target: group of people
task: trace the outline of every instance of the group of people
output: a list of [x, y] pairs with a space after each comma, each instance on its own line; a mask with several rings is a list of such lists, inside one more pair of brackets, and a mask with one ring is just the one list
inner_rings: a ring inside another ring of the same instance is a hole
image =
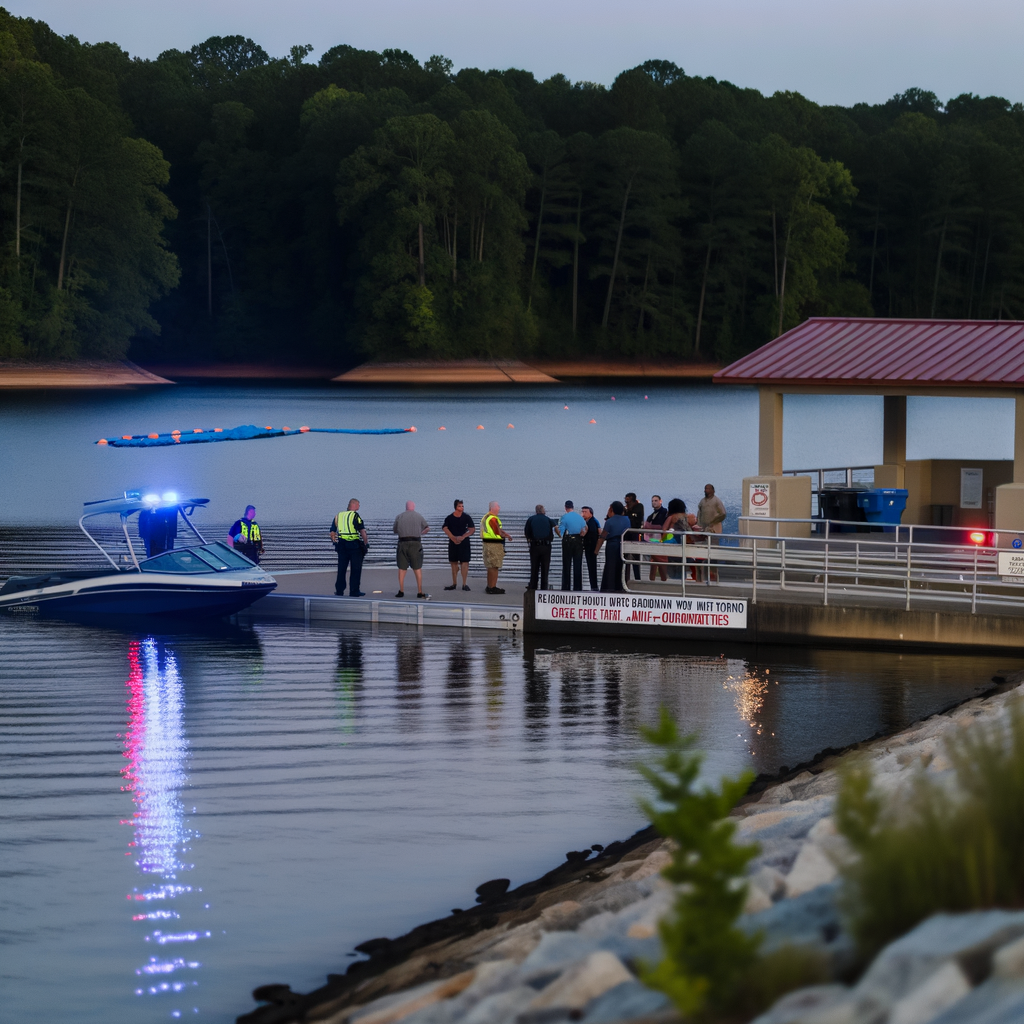
[[[652, 495], [650, 513], [645, 517], [645, 509], [634, 492], [627, 493], [623, 501], [612, 501], [601, 524], [591, 506], [583, 505], [577, 513], [573, 500], [565, 501], [563, 515], [555, 520], [539, 504], [523, 528], [530, 555], [529, 589], [548, 590], [552, 552], [556, 538], [561, 541], [561, 589], [582, 591], [584, 563], [591, 590], [622, 591], [623, 585], [622, 539], [628, 530], [640, 531], [636, 539], [666, 544], [683, 543], [687, 532], [721, 533], [727, 512], [713, 485], [707, 484], [695, 514], [689, 513], [683, 499], [673, 498], [665, 506], [660, 495]], [[362, 564], [368, 549], [367, 527], [359, 515], [360, 502], [354, 498], [331, 521], [330, 536], [339, 556], [335, 595], [344, 596], [347, 582], [349, 597], [365, 596], [360, 588]], [[417, 599], [428, 599], [421, 576], [424, 557], [422, 538], [431, 528], [412, 502], [407, 500], [405, 510], [394, 519], [393, 532], [397, 537], [398, 598], [404, 597], [406, 575], [411, 568], [417, 582]], [[441, 529], [447, 538], [452, 583], [444, 589], [451, 592], [459, 588], [469, 592], [468, 568], [471, 557], [470, 538], [478, 532], [475, 522], [465, 511], [464, 501], [456, 498], [452, 512], [446, 518]], [[480, 527], [484, 566], [487, 574], [486, 593], [498, 595], [506, 593], [497, 585], [507, 543], [514, 538], [503, 528], [499, 502], [491, 501]], [[673, 566], [669, 554], [652, 555], [649, 579], [677, 577], [682, 570], [682, 558]], [[605, 550], [605, 568], [598, 582], [597, 562], [602, 546]], [[633, 578], [640, 580], [640, 565], [632, 564]]]
[[[683, 543], [686, 533], [701, 531], [718, 535], [726, 518], [726, 510], [713, 485], [707, 484], [696, 514], [688, 513], [684, 500], [675, 497], [665, 506], [660, 495], [652, 495], [652, 511], [645, 517], [645, 509], [634, 492], [627, 493], [622, 501], [613, 501], [608, 508], [603, 524], [598, 521], [591, 506], [583, 506], [577, 514], [573, 501], [565, 501], [565, 513], [556, 521], [549, 518], [543, 505], [537, 505], [534, 515], [527, 520], [524, 530], [530, 549], [530, 578], [528, 589], [549, 590], [550, 564], [555, 537], [561, 540], [561, 590], [583, 590], [582, 573], [585, 561], [591, 590], [623, 591], [623, 571], [622, 540], [628, 530], [638, 531], [634, 539], [657, 543]], [[678, 559], [678, 566], [670, 567], [668, 554], [652, 555], [649, 580], [668, 580], [670, 573], [677, 578], [682, 569], [682, 558]], [[597, 557], [603, 546], [605, 550], [605, 563], [599, 586], [597, 570]], [[640, 580], [640, 565], [633, 562], [632, 571], [634, 579]]]

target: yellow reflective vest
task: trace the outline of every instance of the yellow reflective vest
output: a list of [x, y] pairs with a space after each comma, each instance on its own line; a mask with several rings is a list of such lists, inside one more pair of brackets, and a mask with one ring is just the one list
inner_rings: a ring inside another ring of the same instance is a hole
[[359, 539], [359, 533], [355, 526], [355, 521], [358, 516], [358, 512], [348, 510], [346, 511], [341, 511], [337, 514], [335, 522], [335, 532], [340, 540], [353, 541]]
[[261, 541], [261, 532], [259, 527], [255, 520], [251, 521], [242, 518], [240, 521], [240, 533], [237, 541], [244, 544], [260, 545]]
[[481, 537], [483, 541], [502, 541], [501, 531], [502, 523], [499, 517], [493, 513], [488, 513], [483, 520]]

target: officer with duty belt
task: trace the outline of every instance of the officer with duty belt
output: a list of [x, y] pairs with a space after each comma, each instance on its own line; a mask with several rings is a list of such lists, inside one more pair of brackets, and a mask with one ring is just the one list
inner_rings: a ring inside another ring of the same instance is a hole
[[349, 577], [349, 596], [360, 597], [366, 595], [360, 589], [361, 573], [364, 556], [368, 548], [367, 534], [365, 525], [358, 513], [360, 502], [353, 498], [348, 503], [347, 510], [338, 512], [331, 525], [330, 536], [338, 555], [338, 569], [335, 587], [335, 596], [345, 596], [346, 573], [351, 566]]
[[571, 590], [582, 591], [582, 565], [584, 550], [584, 539], [588, 532], [588, 526], [582, 515], [575, 512], [574, 504], [571, 500], [565, 502], [565, 512], [554, 531], [562, 537], [562, 591]]
[[261, 530], [255, 519], [256, 510], [254, 506], [247, 504], [243, 517], [235, 521], [230, 530], [227, 539], [230, 546], [258, 565], [264, 551]]
[[539, 504], [535, 506], [535, 515], [526, 520], [523, 532], [529, 544], [530, 567], [530, 577], [527, 590], [547, 590], [552, 549], [553, 525], [547, 515], [543, 505]]

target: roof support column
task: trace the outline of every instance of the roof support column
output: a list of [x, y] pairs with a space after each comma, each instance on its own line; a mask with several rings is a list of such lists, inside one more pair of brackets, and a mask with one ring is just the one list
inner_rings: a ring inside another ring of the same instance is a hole
[[[997, 530], [1024, 533], [1024, 392], [1018, 391], [1015, 398], [1014, 453], [1013, 482], [997, 486], [995, 494], [995, 526]], [[1005, 546], [1009, 538], [1001, 538], [998, 546]]]
[[1014, 458], [1013, 483], [1024, 483], [1024, 392], [1018, 392], [1015, 398]]
[[906, 443], [907, 399], [905, 395], [887, 396], [883, 400], [883, 463], [887, 465], [898, 465], [902, 466], [906, 464]]
[[[781, 476], [783, 471], [783, 394], [761, 386], [759, 393], [759, 476]], [[1019, 449], [1024, 457], [1024, 444]]]

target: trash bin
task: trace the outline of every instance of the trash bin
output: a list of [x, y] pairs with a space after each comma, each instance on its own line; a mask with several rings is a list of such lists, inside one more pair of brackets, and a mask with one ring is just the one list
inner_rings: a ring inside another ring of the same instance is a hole
[[860, 493], [857, 497], [858, 506], [863, 510], [866, 520], [873, 524], [898, 525], [901, 521], [902, 514], [906, 507], [908, 493], [907, 489], [872, 489]]
[[842, 524], [830, 528], [830, 532], [858, 532], [867, 528], [851, 524], [867, 522], [864, 509], [859, 506], [858, 499], [865, 491], [855, 488], [825, 488], [818, 493], [819, 518], [838, 522]]

